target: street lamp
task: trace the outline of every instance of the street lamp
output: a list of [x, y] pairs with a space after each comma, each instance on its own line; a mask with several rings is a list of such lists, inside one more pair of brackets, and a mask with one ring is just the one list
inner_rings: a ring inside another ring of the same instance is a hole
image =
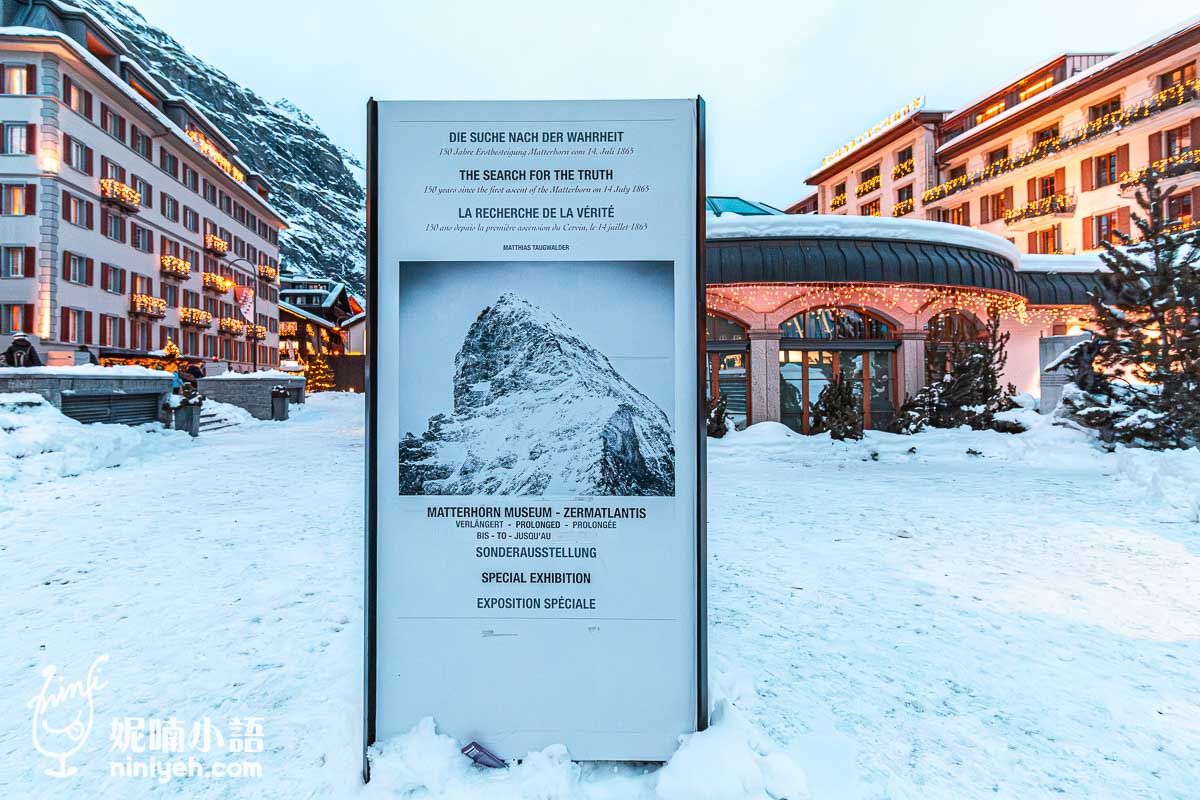
[[[240, 261], [251, 267], [251, 271], [255, 281], [253, 289], [253, 308], [251, 324], [256, 332], [257, 328], [257, 303], [259, 283], [260, 277], [256, 265], [241, 256], [233, 259], [227, 259], [228, 266], [232, 267]], [[258, 372], [258, 353], [259, 341], [256, 337], [253, 342], [251, 350], [252, 360], [252, 372]]]

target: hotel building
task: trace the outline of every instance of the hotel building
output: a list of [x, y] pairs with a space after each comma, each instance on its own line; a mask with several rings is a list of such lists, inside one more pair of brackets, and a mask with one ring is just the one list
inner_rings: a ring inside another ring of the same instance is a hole
[[1196, 74], [1200, 53], [1200, 20], [1195, 19], [1120, 53], [1065, 53], [1042, 63], [952, 112], [928, 111], [918, 99], [828, 157], [806, 182], [816, 187], [819, 214], [907, 216], [979, 228], [1008, 239], [1024, 254], [1098, 253], [1104, 240], [1116, 241], [1116, 231], [1132, 233], [1130, 214], [1137, 209], [1132, 190], [1140, 172], [1152, 164], [1170, 177], [1166, 184], [1175, 186], [1167, 213], [1180, 228], [1193, 226], [1200, 197], [1200, 84]]
[[239, 371], [278, 364], [278, 317], [279, 231], [287, 226], [269, 202], [269, 186], [239, 159], [236, 147], [193, 104], [150, 75], [93, 14], [52, 0], [0, 1], [0, 276], [0, 350], [7, 346], [15, 332], [27, 333], [48, 363], [72, 363], [81, 345], [105, 361], [132, 358], [174, 342], [185, 355], [226, 362]]

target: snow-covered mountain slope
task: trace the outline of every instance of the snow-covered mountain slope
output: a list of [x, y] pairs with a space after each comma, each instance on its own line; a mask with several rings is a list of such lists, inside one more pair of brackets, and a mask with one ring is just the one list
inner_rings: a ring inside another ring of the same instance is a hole
[[434, 416], [423, 436], [407, 435], [400, 445], [400, 492], [406, 494], [609, 495], [670, 495], [674, 493], [674, 448], [670, 423], [663, 411], [617, 372], [606, 356], [578, 337], [560, 318], [509, 292], [481, 312], [469, 330], [455, 360], [454, 413]]
[[190, 54], [172, 36], [148, 23], [135, 8], [118, 0], [77, 0], [76, 4], [91, 11], [107, 24], [148, 70], [193, 102], [239, 147], [239, 154], [253, 170], [263, 175], [272, 188], [272, 203], [285, 217], [290, 228], [280, 236], [283, 266], [308, 274], [344, 280], [361, 290], [364, 284], [365, 256], [365, 192], [361, 184], [363, 166], [354, 156], [332, 143], [313, 120], [285, 99], [271, 104], [252, 90], [233, 81], [219, 69]]

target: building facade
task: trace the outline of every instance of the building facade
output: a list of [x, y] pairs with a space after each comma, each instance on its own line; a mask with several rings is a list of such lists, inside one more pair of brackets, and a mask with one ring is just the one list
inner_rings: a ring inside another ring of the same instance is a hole
[[0, 189], [0, 349], [19, 331], [28, 334], [52, 363], [67, 363], [81, 347], [104, 361], [132, 358], [176, 344], [184, 355], [225, 362], [238, 371], [278, 364], [278, 313], [279, 233], [287, 225], [269, 203], [269, 186], [238, 158], [236, 147], [194, 105], [148, 74], [93, 15], [51, 0], [1, 1], [0, 76], [0, 120], [3, 126]]
[[356, 294], [343, 282], [284, 273], [280, 279], [280, 300], [279, 359], [286, 368], [298, 369], [313, 355], [319, 353], [329, 356], [365, 354], [366, 306], [364, 298]]
[[818, 188], [819, 214], [912, 217], [979, 228], [1011, 241], [1022, 254], [1065, 254], [1098, 252], [1105, 240], [1117, 241], [1117, 231], [1133, 234], [1130, 214], [1139, 211], [1132, 196], [1139, 173], [1151, 165], [1170, 176], [1166, 184], [1174, 186], [1167, 214], [1180, 229], [1196, 226], [1200, 194], [1200, 84], [1196, 74], [1200, 53], [1200, 23], [1194, 20], [1120, 53], [1069, 53], [1056, 57], [954, 111], [927, 111], [918, 100], [827, 158], [806, 182]]

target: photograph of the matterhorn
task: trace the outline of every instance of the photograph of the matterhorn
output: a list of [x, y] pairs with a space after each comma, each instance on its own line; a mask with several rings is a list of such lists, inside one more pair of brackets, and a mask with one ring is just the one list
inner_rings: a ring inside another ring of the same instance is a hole
[[[667, 411], [672, 406], [672, 266], [671, 262], [477, 263], [401, 264], [403, 295], [423, 298], [411, 315], [402, 307], [401, 356], [405, 387], [422, 389], [414, 404], [437, 409], [414, 425], [409, 404], [401, 403], [403, 437], [399, 446], [399, 491], [401, 495], [672, 496], [675, 490], [675, 453], [672, 421]], [[647, 343], [659, 356], [624, 355]], [[410, 370], [428, 372], [428, 378], [417, 381]], [[631, 299], [646, 287], [648, 298]]]

